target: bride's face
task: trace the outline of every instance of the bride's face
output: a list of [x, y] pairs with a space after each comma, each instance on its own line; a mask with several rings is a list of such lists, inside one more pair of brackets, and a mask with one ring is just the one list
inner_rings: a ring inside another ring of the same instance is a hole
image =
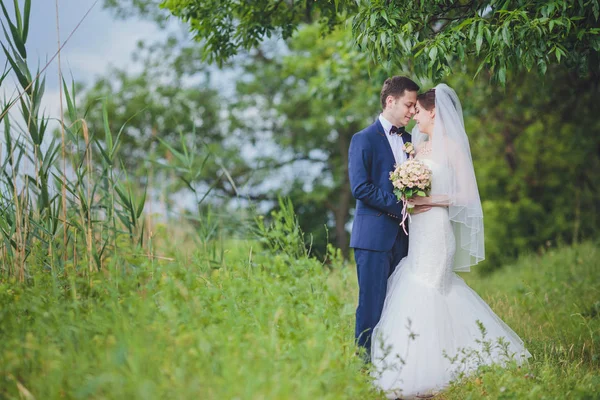
[[433, 131], [434, 122], [435, 118], [435, 108], [432, 108], [432, 110], [426, 110], [419, 101], [417, 103], [416, 108], [416, 112], [413, 118], [419, 127], [419, 131], [426, 134], [431, 135]]

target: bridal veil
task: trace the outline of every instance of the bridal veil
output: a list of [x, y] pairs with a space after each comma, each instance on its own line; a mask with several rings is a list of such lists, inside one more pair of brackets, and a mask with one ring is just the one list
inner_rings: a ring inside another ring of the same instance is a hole
[[471, 266], [476, 264], [484, 259], [484, 238], [483, 215], [469, 144], [465, 129], [461, 104], [454, 90], [445, 84], [440, 84], [435, 87], [435, 116], [433, 133], [430, 137], [420, 132], [416, 126], [412, 133], [417, 150], [426, 139], [431, 141], [431, 154], [426, 156], [451, 171], [440, 184], [441, 192], [448, 196], [447, 202], [456, 242], [456, 252], [454, 257], [453, 270], [458, 271], [469, 271]]

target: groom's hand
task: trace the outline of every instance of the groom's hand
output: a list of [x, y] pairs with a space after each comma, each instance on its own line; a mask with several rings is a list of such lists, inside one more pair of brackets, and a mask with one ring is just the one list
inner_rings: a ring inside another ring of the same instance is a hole
[[417, 205], [412, 208], [411, 214], [415, 215], [418, 214], [429, 211], [432, 207], [427, 205]]

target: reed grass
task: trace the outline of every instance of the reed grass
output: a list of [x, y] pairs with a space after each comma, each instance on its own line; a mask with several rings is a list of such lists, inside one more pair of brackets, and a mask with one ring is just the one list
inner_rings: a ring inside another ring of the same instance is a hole
[[[127, 179], [118, 149], [123, 128], [115, 135], [110, 129], [109, 116], [104, 106], [104, 132], [89, 132], [85, 113], [78, 108], [74, 82], [69, 87], [63, 77], [60, 61], [61, 50], [73, 34], [62, 44], [59, 39], [57, 52], [41, 70], [31, 71], [27, 50], [31, 0], [25, 0], [21, 5], [14, 0], [14, 15], [9, 15], [4, 0], [0, 0], [5, 29], [1, 47], [8, 61], [0, 78], [0, 88], [7, 84], [9, 78], [13, 78], [19, 85], [16, 96], [4, 100], [0, 117], [4, 130], [4, 158], [1, 162], [0, 191], [0, 276], [17, 277], [20, 282], [29, 281], [38, 268], [60, 274], [70, 273], [91, 275], [104, 267], [109, 256], [118, 256], [119, 245], [126, 237], [136, 252], [152, 253], [146, 243], [143, 211], [146, 203], [146, 190], [141, 190]], [[49, 130], [50, 118], [40, 109], [47, 82], [43, 71], [56, 58], [58, 62], [61, 113], [58, 122], [59, 136]], [[22, 124], [15, 114], [7, 112], [17, 104], [20, 108]], [[57, 8], [57, 33], [59, 37], [59, 17]]]

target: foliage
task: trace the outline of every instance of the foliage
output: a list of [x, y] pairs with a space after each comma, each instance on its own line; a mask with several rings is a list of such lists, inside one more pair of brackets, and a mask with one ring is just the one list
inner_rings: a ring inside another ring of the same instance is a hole
[[399, 63], [409, 57], [413, 62], [415, 73], [419, 76], [429, 76], [437, 80], [452, 73], [458, 66], [473, 60], [479, 60], [478, 72], [484, 68], [490, 71], [491, 76], [504, 85], [509, 71], [519, 71], [536, 69], [543, 75], [549, 66], [561, 63], [583, 75], [592, 74], [599, 77], [600, 29], [598, 25], [600, 13], [600, 3], [596, 0], [557, 0], [549, 1], [527, 0], [501, 0], [469, 1], [463, 0], [399, 1], [378, 0], [374, 1], [359, 1], [359, 10], [353, 21], [353, 32], [356, 43], [370, 54], [373, 59], [386, 62]]
[[291, 200], [279, 198], [278, 201], [280, 209], [271, 213], [272, 221], [269, 222], [265, 221], [263, 216], [257, 217], [257, 234], [264, 247], [275, 253], [282, 252], [292, 258], [300, 258], [307, 257], [308, 253], [305, 244], [303, 234], [300, 228]]
[[[370, 384], [353, 345], [352, 323], [356, 298], [356, 277], [353, 267], [324, 268], [319, 261], [295, 254], [297, 240], [290, 240], [288, 245], [270, 250], [253, 241], [224, 241], [225, 253], [219, 266], [207, 261], [203, 249], [183, 250], [180, 245], [174, 247], [175, 261], [143, 261], [134, 268], [124, 266], [119, 256], [110, 265], [111, 280], [98, 273], [92, 280], [57, 276], [37, 271], [32, 285], [21, 285], [6, 279], [0, 280], [0, 333], [0, 397], [31, 396], [50, 399], [66, 397], [153, 398], [177, 397], [295, 399], [382, 398]], [[599, 269], [597, 243], [590, 243], [548, 252], [543, 256], [530, 256], [487, 277], [466, 273], [465, 278], [523, 339], [534, 357], [526, 367], [487, 367], [441, 394], [440, 399], [486, 398], [532, 398], [573, 399], [594, 398], [598, 382], [600, 326], [596, 286]], [[266, 237], [289, 237], [299, 234], [284, 224], [267, 227]], [[295, 218], [287, 210], [279, 216], [288, 222]], [[168, 237], [177, 232], [163, 231]]]
[[283, 39], [291, 38], [299, 24], [319, 20], [326, 29], [330, 30], [341, 22], [344, 18], [340, 11], [354, 9], [354, 0], [300, 1], [264, 0], [249, 2], [241, 2], [233, 0], [212, 0], [208, 1], [186, 0], [164, 0], [161, 5], [177, 17], [189, 23], [192, 31], [197, 39], [201, 41], [205, 50], [203, 54], [208, 61], [215, 61], [220, 65], [229, 58], [237, 54], [240, 49], [248, 50], [257, 47], [264, 39], [279, 33]]
[[[592, 109], [599, 96], [599, 80], [591, 68], [585, 76], [563, 56], [560, 65], [555, 65], [555, 55], [549, 54], [544, 75], [507, 65], [505, 85], [489, 85], [499, 71], [483, 68], [473, 80], [487, 51], [501, 52], [514, 61], [505, 44], [490, 47], [484, 31], [494, 24], [515, 17], [518, 13], [510, 11], [517, 2], [503, 1], [507, 8], [501, 17], [495, 15], [496, 3], [487, 1], [486, 13], [478, 13], [472, 23], [482, 27], [483, 37], [479, 57], [471, 57], [477, 46], [465, 39], [455, 45], [468, 47], [462, 63], [457, 51], [437, 51], [436, 58], [453, 55], [446, 61], [454, 73], [446, 81], [456, 89], [462, 102], [485, 215], [487, 261], [484, 268], [491, 270], [528, 251], [535, 251], [562, 243], [573, 243], [597, 236], [599, 195], [592, 173], [598, 166], [598, 121]], [[325, 242], [332, 241], [349, 257], [346, 227], [351, 223], [353, 202], [347, 189], [347, 142], [352, 134], [366, 126], [374, 119], [379, 108], [377, 94], [384, 78], [416, 66], [410, 56], [391, 63], [371, 61], [367, 53], [353, 46], [350, 28], [337, 27], [323, 37], [320, 26], [301, 24], [287, 41], [267, 41], [235, 60], [236, 90], [233, 103], [224, 106], [230, 111], [225, 123], [231, 136], [222, 142], [224, 147], [239, 144], [240, 153], [251, 157], [226, 157], [224, 166], [230, 173], [234, 185], [225, 179], [209, 182], [204, 188], [213, 187], [216, 193], [274, 204], [278, 194], [290, 196], [294, 201], [300, 224], [317, 254], [325, 254]], [[581, 39], [570, 56], [585, 57], [592, 63], [598, 52], [593, 49], [595, 28], [584, 29], [580, 26], [594, 20], [593, 3], [579, 2], [563, 10], [564, 2], [543, 4], [531, 1], [519, 3], [531, 18], [538, 18], [536, 7], [543, 7], [548, 17], [539, 28], [542, 34], [552, 25], [549, 40], [558, 40], [564, 26], [552, 19], [573, 18], [571, 32], [562, 38], [571, 41], [573, 32], [579, 32]], [[443, 19], [440, 2], [415, 2], [405, 6], [427, 10]], [[541, 39], [535, 34], [530, 41], [512, 40], [512, 45], [528, 44], [527, 51], [537, 57], [547, 53], [535, 48]], [[449, 7], [463, 7], [458, 11], [445, 10], [457, 18], [472, 11], [473, 3], [444, 2]], [[369, 4], [397, 12], [400, 2], [379, 2]], [[433, 33], [425, 29], [413, 38], [433, 44]], [[414, 14], [402, 13], [398, 18], [430, 18], [423, 12]], [[450, 35], [454, 21], [448, 21], [448, 30], [441, 30], [435, 35]], [[193, 77], [194, 68], [188, 59], [183, 69]], [[376, 26], [382, 29], [386, 26], [375, 12]], [[435, 69], [446, 68], [438, 63], [431, 66], [431, 74], [436, 75]], [[423, 89], [430, 87], [433, 81], [421, 80]], [[508, 33], [515, 39], [514, 20]], [[585, 13], [587, 19], [578, 19], [577, 13]], [[340, 13], [349, 12], [340, 5]], [[201, 42], [195, 51], [203, 51]], [[523, 58], [519, 65], [528, 66]]]
[[166, 13], [161, 10], [160, 5], [163, 0], [104, 0], [104, 7], [114, 10], [117, 16], [124, 19], [139, 16], [150, 19], [164, 27], [166, 24]]
[[[82, 101], [82, 109], [87, 110], [85, 116], [91, 131], [98, 132], [100, 139], [104, 122], [103, 112], [107, 112], [109, 117], [109, 127], [115, 131], [123, 127], [121, 138], [121, 151], [128, 155], [123, 161], [128, 170], [143, 175], [148, 168], [149, 154], [154, 154], [155, 158], [165, 160], [171, 156], [158, 146], [157, 138], [173, 146], [179, 145], [180, 134], [184, 134], [187, 146], [197, 146], [222, 140], [221, 128], [218, 122], [220, 107], [218, 94], [204, 82], [192, 85], [185, 84], [183, 72], [174, 68], [180, 61], [182, 54], [152, 46], [140, 49], [135, 56], [143, 65], [143, 70], [137, 74], [115, 69], [108, 72], [106, 77], [96, 80], [92, 87], [86, 89]], [[162, 58], [158, 61], [152, 57], [153, 52], [160, 52]], [[97, 105], [104, 104], [105, 110]]]
[[255, 2], [179, 0], [165, 0], [161, 5], [190, 25], [191, 30], [203, 44], [205, 56], [220, 63], [236, 54], [238, 50], [258, 47], [261, 41], [280, 30], [284, 40], [291, 38], [294, 31], [304, 22], [303, 15], [311, 16], [316, 11], [330, 34], [331, 28], [348, 19], [352, 21], [354, 42], [378, 63], [397, 64], [410, 60], [416, 75], [432, 77], [436, 80], [451, 73], [456, 66], [475, 59], [479, 61], [479, 69], [486, 68], [496, 80], [505, 85], [508, 71], [531, 70], [535, 68], [544, 75], [549, 65], [564, 63], [568, 68], [579, 71], [582, 75], [599, 73], [600, 30], [597, 26], [600, 12], [600, 3], [596, 0], [579, 0], [574, 2], [566, 0], [541, 1], [533, 0], [497, 0], [475, 1], [459, 0], [399, 1], [379, 0], [304, 2], [289, 2], [270, 0]]
[[[240, 130], [252, 143], [263, 144], [269, 138], [279, 151], [267, 152], [266, 146], [262, 145], [254, 162], [253, 181], [281, 180], [291, 168], [292, 176], [279, 185], [282, 193], [293, 198], [303, 229], [314, 237], [313, 242], [320, 254], [324, 253], [327, 234], [323, 228], [325, 224], [331, 228], [330, 240], [348, 256], [348, 236], [345, 227], [350, 217], [349, 212], [355, 201], [351, 198], [347, 171], [349, 143], [352, 135], [373, 122], [379, 105], [376, 94], [380, 87], [380, 82], [368, 73], [369, 66], [365, 56], [352, 48], [348, 30], [336, 30], [322, 39], [317, 25], [303, 27], [291, 40], [287, 49], [263, 47], [242, 63], [244, 77], [237, 83], [238, 101], [234, 106], [232, 114], [233, 126]], [[384, 71], [378, 69], [375, 75], [383, 81]], [[255, 188], [250, 191], [255, 196], [261, 192]], [[246, 114], [256, 114], [249, 119]]]
[[[0, 397], [14, 397], [26, 391], [37, 398], [84, 397], [159, 399], [172, 397], [191, 398], [243, 398], [302, 399], [375, 398], [375, 393], [366, 376], [360, 373], [361, 361], [356, 357], [351, 330], [352, 309], [343, 300], [348, 292], [330, 286], [331, 273], [316, 260], [303, 256], [291, 256], [296, 250], [285, 248], [274, 252], [264, 251], [254, 242], [230, 241], [222, 264], [218, 267], [203, 262], [204, 254], [197, 250], [186, 257], [180, 250], [174, 262], [143, 263], [136, 268], [121, 268], [122, 260], [116, 259], [108, 270], [122, 270], [109, 280], [100, 275], [94, 276], [91, 285], [88, 281], [55, 279], [48, 274], [37, 274], [33, 286], [16, 286], [10, 281], [0, 282], [0, 331], [4, 339], [0, 345]], [[272, 237], [294, 236], [283, 225], [278, 233], [269, 229], [266, 233]], [[288, 220], [295, 216], [287, 214], [281, 216]]]
[[468, 78], [469, 74], [453, 76], [449, 83], [456, 89], [463, 104], [466, 128], [469, 135], [472, 153], [484, 210], [484, 221], [486, 232], [486, 268], [493, 268], [508, 262], [519, 254], [563, 243], [572, 243], [598, 236], [600, 193], [594, 178], [594, 171], [600, 167], [599, 141], [600, 123], [591, 105], [600, 101], [600, 85], [592, 78], [578, 78], [576, 73], [563, 67], [551, 67], [544, 79], [529, 73], [514, 74], [504, 89], [488, 84], [486, 76], [475, 80]]

